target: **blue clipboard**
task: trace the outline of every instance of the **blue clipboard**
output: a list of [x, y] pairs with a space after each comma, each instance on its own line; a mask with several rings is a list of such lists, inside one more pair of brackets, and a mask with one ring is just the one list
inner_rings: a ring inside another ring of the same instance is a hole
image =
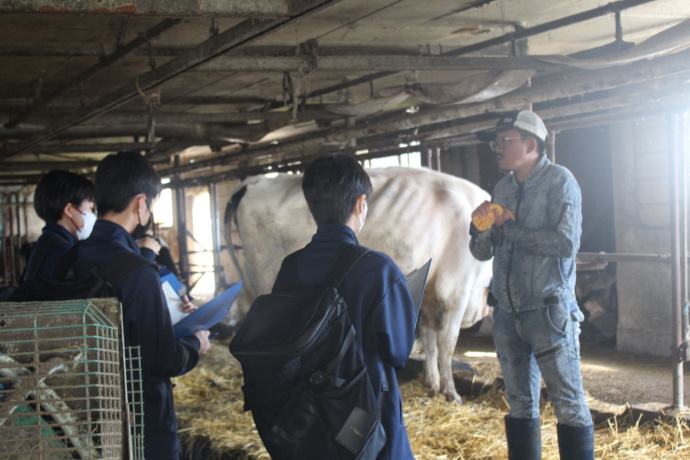
[[179, 339], [191, 335], [200, 330], [207, 330], [218, 323], [226, 316], [239, 293], [244, 282], [240, 281], [223, 292], [178, 322], [173, 327], [175, 339]]

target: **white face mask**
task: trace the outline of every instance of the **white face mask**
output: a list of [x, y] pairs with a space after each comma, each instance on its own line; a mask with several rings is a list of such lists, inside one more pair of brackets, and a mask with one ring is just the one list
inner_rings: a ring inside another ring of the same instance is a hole
[[85, 240], [91, 233], [97, 219], [96, 215], [89, 211], [81, 213], [83, 218], [84, 224], [82, 227], [77, 230], [77, 238], [80, 240]]
[[360, 222], [360, 227], [357, 233], [361, 232], [365, 222], [368, 209], [366, 201], [364, 201], [363, 206], [363, 213], [358, 216], [359, 224]]

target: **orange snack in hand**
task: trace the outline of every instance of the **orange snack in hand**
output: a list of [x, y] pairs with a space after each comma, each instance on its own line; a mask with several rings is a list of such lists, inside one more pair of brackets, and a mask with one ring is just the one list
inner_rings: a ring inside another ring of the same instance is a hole
[[[489, 229], [492, 225], [496, 214], [501, 216], [503, 212], [507, 212], [510, 219], [515, 220], [515, 218], [511, 211], [498, 204], [493, 203], [489, 206], [491, 211], [485, 216], [481, 218], [477, 216], [473, 217], [473, 223], [478, 231], [484, 231]], [[496, 213], [493, 212], [495, 209]]]

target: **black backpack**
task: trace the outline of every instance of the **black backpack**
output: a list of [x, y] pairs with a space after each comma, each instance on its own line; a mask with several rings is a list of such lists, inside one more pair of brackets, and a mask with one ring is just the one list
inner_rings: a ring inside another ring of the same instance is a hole
[[[76, 260], [78, 244], [71, 248], [60, 258], [55, 271], [55, 277], [50, 279], [37, 278], [28, 280], [20, 285], [11, 295], [8, 300], [14, 302], [70, 300], [79, 299], [118, 297], [113, 285], [135, 271], [146, 266], [158, 267], [157, 265], [140, 255], [132, 252], [126, 252], [116, 257], [102, 268], [93, 260]], [[76, 271], [83, 267], [92, 275], [87, 278], [77, 278]]]
[[[338, 256], [326, 277], [322, 287], [302, 288], [260, 296], [255, 300], [230, 345], [230, 351], [241, 364], [244, 380], [243, 390], [246, 410], [251, 410], [258, 431], [269, 454], [276, 460], [300, 459], [375, 459], [385, 444], [386, 436], [379, 419], [380, 412], [344, 300], [338, 293], [337, 288], [352, 267], [369, 250], [357, 245], [347, 245]], [[290, 273], [298, 287], [297, 272], [295, 265]], [[291, 265], [293, 258], [285, 260]]]

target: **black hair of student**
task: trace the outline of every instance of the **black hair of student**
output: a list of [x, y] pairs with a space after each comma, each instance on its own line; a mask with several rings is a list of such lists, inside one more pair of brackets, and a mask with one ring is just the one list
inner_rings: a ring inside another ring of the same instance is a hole
[[318, 158], [309, 163], [304, 172], [302, 187], [305, 198], [317, 225], [328, 224], [345, 224], [352, 214], [357, 198], [363, 194], [368, 198], [372, 192], [372, 185], [369, 177], [359, 162], [351, 156], [340, 154], [336, 154]]
[[149, 203], [160, 195], [161, 183], [160, 178], [152, 166], [144, 156], [134, 151], [122, 151], [106, 156], [98, 165], [95, 176], [96, 204], [99, 218], [110, 212], [118, 213], [123, 212], [135, 197], [140, 194], [144, 194]]
[[64, 170], [52, 170], [43, 176], [37, 186], [34, 196], [34, 207], [39, 217], [47, 222], [56, 223], [62, 218], [62, 214], [65, 207], [69, 202], [78, 208], [86, 200], [93, 201], [95, 196], [94, 187], [91, 181], [87, 178], [79, 174]]

